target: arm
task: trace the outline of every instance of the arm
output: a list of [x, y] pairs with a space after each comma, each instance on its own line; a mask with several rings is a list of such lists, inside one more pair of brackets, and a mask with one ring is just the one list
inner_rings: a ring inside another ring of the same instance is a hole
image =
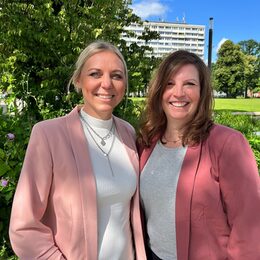
[[259, 175], [255, 159], [251, 149], [247, 141], [241, 134], [234, 131], [227, 139], [220, 154], [219, 161], [218, 160], [219, 169], [220, 185], [224, 203], [226, 207], [228, 221], [231, 228], [231, 233], [227, 247], [229, 259], [233, 259], [240, 260], [245, 259], [256, 260], [260, 258], [260, 245], [259, 241], [260, 227], [260, 184]]
[[41, 222], [47, 207], [49, 193], [52, 181], [52, 159], [48, 141], [40, 125], [38, 124], [33, 128], [20, 177], [14, 197], [11, 216], [9, 233], [12, 246], [14, 251], [21, 260], [26, 259], [38, 259], [61, 260], [65, 259], [60, 251], [55, 245], [52, 230]]

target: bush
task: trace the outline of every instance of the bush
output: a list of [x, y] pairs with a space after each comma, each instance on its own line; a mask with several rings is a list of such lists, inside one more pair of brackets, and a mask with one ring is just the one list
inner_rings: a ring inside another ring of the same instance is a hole
[[139, 119], [141, 115], [141, 111], [143, 110], [143, 104], [139, 102], [133, 101], [132, 99], [128, 99], [126, 100], [128, 101], [124, 100], [121, 105], [117, 106], [117, 107], [115, 110], [114, 115], [115, 115], [127, 121], [136, 129], [138, 129], [139, 123]]
[[10, 215], [13, 197], [19, 176], [23, 161], [31, 130], [32, 124], [28, 122], [27, 118], [11, 116], [0, 114], [0, 135], [1, 137], [0, 146], [0, 206], [1, 204], [0, 211], [0, 259], [16, 259], [7, 257], [13, 257], [13, 254], [9, 240], [8, 232]]

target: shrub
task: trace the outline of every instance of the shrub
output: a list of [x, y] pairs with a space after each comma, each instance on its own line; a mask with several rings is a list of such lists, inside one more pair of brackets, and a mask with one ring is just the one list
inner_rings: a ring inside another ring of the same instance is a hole
[[0, 145], [0, 239], [0, 259], [16, 259], [14, 258], [9, 258], [14, 256], [10, 245], [8, 233], [9, 223], [12, 201], [16, 186], [18, 180], [30, 134], [32, 125], [27, 118], [11, 116], [0, 114], [0, 134], [1, 138]]

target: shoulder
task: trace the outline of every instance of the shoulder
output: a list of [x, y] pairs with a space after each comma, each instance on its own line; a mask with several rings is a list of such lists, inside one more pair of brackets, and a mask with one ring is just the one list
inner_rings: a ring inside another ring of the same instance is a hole
[[236, 142], [236, 140], [241, 139], [245, 139], [245, 138], [242, 133], [237, 130], [231, 128], [223, 125], [215, 124], [214, 124], [210, 132], [208, 139], [211, 143], [216, 143], [220, 144], [221, 143], [229, 140], [230, 139]]
[[247, 155], [252, 153], [251, 148], [248, 141], [242, 133], [234, 129], [222, 125], [214, 124], [210, 132], [209, 136], [204, 145], [208, 147], [210, 154], [216, 157], [229, 157], [229, 158], [233, 156], [242, 156], [242, 154]]
[[[44, 120], [39, 122], [34, 125], [33, 130], [37, 130], [40, 129], [44, 131], [48, 131], [50, 134], [53, 130], [54, 132], [57, 128], [60, 131], [66, 129], [66, 125], [69, 124], [73, 125], [76, 121], [79, 121], [79, 117], [78, 110], [81, 108], [77, 106], [72, 111], [67, 114], [56, 118]], [[70, 123], [67, 122], [70, 121]]]
[[55, 129], [64, 127], [64, 126], [66, 122], [66, 116], [62, 116], [62, 117], [55, 118], [53, 119], [49, 119], [42, 121], [41, 121], [37, 123], [33, 126], [33, 131], [47, 131], [51, 133]]
[[62, 138], [63, 137], [67, 137], [69, 129], [74, 128], [79, 125], [80, 121], [78, 113], [78, 109], [76, 106], [71, 112], [63, 116], [38, 122], [33, 126], [31, 135], [45, 135], [47, 139], [48, 138], [52, 138], [53, 140]]

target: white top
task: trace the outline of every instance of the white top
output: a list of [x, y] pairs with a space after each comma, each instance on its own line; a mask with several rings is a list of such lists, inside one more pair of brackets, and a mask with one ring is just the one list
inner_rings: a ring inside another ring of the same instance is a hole
[[187, 149], [186, 147], [170, 148], [163, 146], [161, 142], [158, 141], [147, 162], [141, 174], [140, 183], [140, 189], [141, 197], [145, 213], [150, 247], [155, 254], [160, 258], [166, 260], [177, 260], [176, 238], [175, 217], [175, 206], [177, 185], [183, 160]]
[[[115, 130], [115, 138], [113, 143], [113, 135], [105, 140], [106, 144], [102, 147], [101, 143], [101, 139], [97, 136], [91, 130], [87, 131], [87, 124], [81, 119], [87, 141], [88, 142], [93, 171], [95, 176], [97, 189], [98, 228], [98, 260], [134, 260], [133, 251], [132, 238], [130, 226], [130, 201], [136, 189], [137, 181], [135, 171], [126, 151], [124, 145], [120, 140], [117, 132]], [[90, 116], [81, 110], [81, 115], [96, 132], [102, 137], [106, 136], [111, 128], [113, 122], [112, 118], [108, 120], [101, 120]], [[108, 158], [104, 155], [93, 140], [94, 139], [107, 154], [112, 144], [112, 148]], [[109, 159], [112, 169], [111, 171], [109, 164]], [[92, 133], [93, 138], [90, 135], [89, 131]]]

